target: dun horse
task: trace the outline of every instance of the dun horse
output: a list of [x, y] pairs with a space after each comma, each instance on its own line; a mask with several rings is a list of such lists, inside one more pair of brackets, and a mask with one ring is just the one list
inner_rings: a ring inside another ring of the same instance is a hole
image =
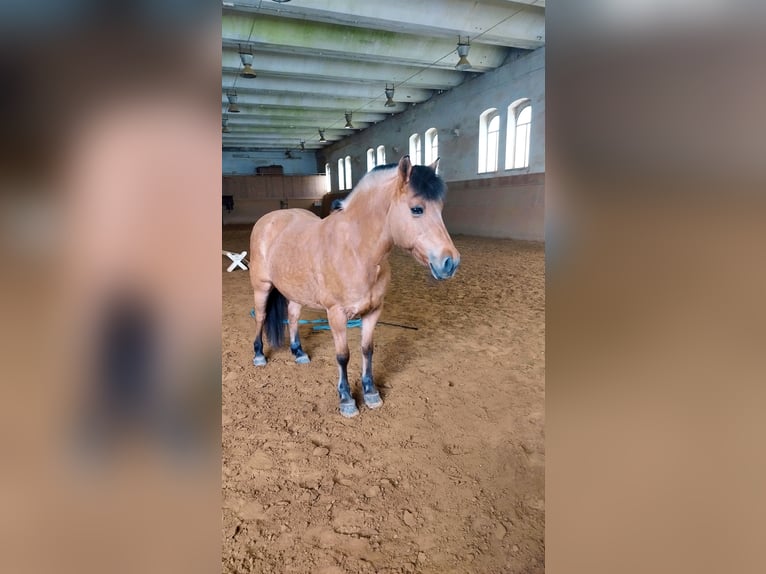
[[272, 348], [280, 347], [284, 342], [285, 314], [289, 325], [290, 347], [297, 363], [309, 363], [309, 358], [301, 347], [298, 331], [299, 314], [303, 306], [326, 310], [334, 341], [339, 372], [338, 389], [341, 415], [351, 418], [359, 413], [346, 376], [349, 353], [347, 342], [347, 319], [361, 316], [362, 386], [364, 403], [372, 409], [382, 406], [382, 401], [372, 379], [373, 332], [382, 310], [383, 301], [390, 279], [388, 256], [394, 245], [407, 250], [439, 280], [451, 278], [459, 265], [459, 255], [444, 225], [441, 215], [446, 185], [435, 172], [436, 162], [430, 166], [412, 166], [408, 155], [398, 163], [377, 167], [362, 178], [355, 189], [343, 202], [340, 210], [323, 219], [303, 209], [288, 209], [271, 212], [260, 219], [253, 228], [250, 241], [250, 274], [254, 295], [256, 329], [254, 365], [263, 366], [267, 361], [263, 351], [262, 331], [265, 323], [267, 335]]

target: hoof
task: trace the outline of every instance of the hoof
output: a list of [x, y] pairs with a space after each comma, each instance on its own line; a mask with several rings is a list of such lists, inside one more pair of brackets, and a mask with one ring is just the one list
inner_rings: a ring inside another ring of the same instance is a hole
[[264, 366], [268, 363], [267, 362], [266, 358], [262, 356], [255, 356], [253, 360], [253, 364], [256, 366]]
[[340, 412], [343, 417], [347, 418], [351, 418], [358, 415], [359, 411], [354, 401], [353, 400], [346, 402], [340, 402]]
[[310, 359], [308, 355], [304, 354], [303, 355], [296, 357], [295, 362], [299, 364], [306, 364], [310, 363]]
[[379, 408], [384, 404], [378, 392], [373, 393], [365, 394], [363, 396], [365, 404], [368, 408], [373, 409]]

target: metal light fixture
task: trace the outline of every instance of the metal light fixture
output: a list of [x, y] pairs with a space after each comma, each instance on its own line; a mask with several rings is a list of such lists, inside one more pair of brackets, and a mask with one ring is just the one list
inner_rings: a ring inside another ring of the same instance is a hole
[[301, 151], [305, 151], [305, 142], [306, 141], [302, 140], [300, 142], [300, 147]]
[[230, 113], [241, 113], [237, 103], [238, 98], [236, 92], [231, 92], [227, 93], [227, 96], [229, 104], [227, 111]]
[[467, 36], [464, 43], [462, 39], [459, 35], [459, 39], [457, 47], [457, 52], [459, 56], [459, 60], [456, 65], [455, 68], [461, 71], [469, 70], [472, 66], [467, 58], [470, 48], [470, 40]]
[[327, 141], [324, 134], [324, 130], [320, 129], [318, 129], [319, 135], [320, 137], [319, 142], [322, 143], [326, 143]]
[[222, 120], [222, 133], [230, 133], [231, 129], [228, 127], [228, 117], [224, 117]]
[[352, 112], [345, 112], [345, 115], [346, 123], [344, 127], [346, 129], [354, 129], [354, 127], [351, 122], [352, 116]]
[[385, 90], [385, 94], [387, 99], [384, 105], [386, 107], [395, 107], [395, 102], [393, 101], [394, 91], [394, 86], [393, 84], [389, 87], [387, 83]]
[[256, 73], [252, 66], [253, 60], [253, 56], [252, 51], [248, 50], [244, 50], [240, 49], [239, 55], [243, 66], [243, 70], [238, 74], [242, 77], [249, 78], [256, 78]]
[[294, 159], [292, 155], [290, 150], [288, 148], [285, 152], [285, 158], [290, 159]]

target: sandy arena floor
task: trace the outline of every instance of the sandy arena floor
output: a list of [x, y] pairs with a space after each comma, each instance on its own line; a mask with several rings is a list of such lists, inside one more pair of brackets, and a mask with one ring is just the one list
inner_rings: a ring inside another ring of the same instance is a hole
[[[270, 364], [261, 369], [252, 366], [252, 298], [247, 271], [225, 272], [229, 259], [223, 258], [223, 461], [223, 571], [284, 574], [399, 573], [540, 573], [544, 571], [544, 250], [541, 244], [461, 236], [453, 237], [463, 261], [454, 279], [438, 283], [410, 257], [397, 249], [391, 255], [393, 279], [381, 320], [417, 326], [417, 331], [378, 324], [375, 337], [374, 376], [386, 404], [374, 412], [360, 405], [360, 416], [347, 420], [338, 415], [335, 354], [331, 333], [301, 326], [302, 345], [313, 361], [308, 365], [296, 365], [288, 348], [266, 352]], [[349, 329], [349, 377], [355, 396], [360, 386], [360, 329]], [[250, 226], [232, 226], [223, 229], [223, 248], [234, 252], [248, 249]], [[324, 318], [324, 314], [305, 309], [302, 319]]]

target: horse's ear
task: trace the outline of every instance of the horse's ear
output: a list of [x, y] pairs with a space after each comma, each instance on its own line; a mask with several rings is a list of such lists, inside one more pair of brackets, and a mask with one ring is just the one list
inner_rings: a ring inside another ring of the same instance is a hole
[[400, 177], [405, 184], [409, 183], [412, 169], [412, 164], [411, 164], [409, 155], [404, 155], [401, 159], [398, 165], [398, 169]]
[[438, 156], [432, 163], [429, 167], [435, 171], [437, 170], [440, 158]]

